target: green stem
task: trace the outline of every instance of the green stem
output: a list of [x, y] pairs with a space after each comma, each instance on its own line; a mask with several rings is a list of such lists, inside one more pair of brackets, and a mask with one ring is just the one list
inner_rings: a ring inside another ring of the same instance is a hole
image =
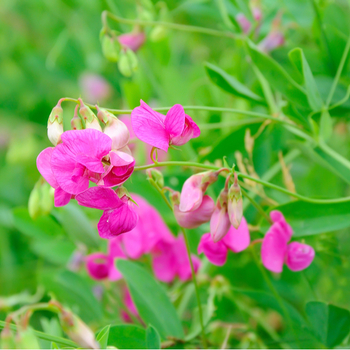
[[349, 169], [350, 169], [350, 161], [345, 158], [328, 146], [325, 142], [320, 142], [319, 145], [320, 148], [326, 153], [343, 165]]
[[172, 23], [168, 22], [150, 21], [141, 20], [137, 19], [128, 19], [117, 16], [108, 11], [102, 11], [102, 22], [105, 27], [107, 26], [107, 17], [116, 22], [121, 23], [133, 25], [148, 26], [163, 26], [171, 29], [188, 32], [205, 34], [220, 37], [224, 37], [232, 39], [236, 39], [243, 38], [242, 36], [231, 32], [226, 32], [218, 30], [202, 27], [187, 25]]
[[325, 107], [327, 109], [329, 106], [333, 97], [335, 91], [342, 72], [347, 58], [349, 53], [350, 47], [350, 36], [349, 36], [344, 50], [342, 56], [340, 63], [337, 70], [336, 74], [328, 96], [327, 99]]
[[241, 191], [242, 193], [251, 203], [258, 211], [268, 222], [268, 223], [272, 224], [273, 223], [271, 219], [266, 213], [263, 209], [254, 199], [250, 197], [248, 193], [241, 187]]
[[186, 248], [188, 256], [190, 263], [192, 275], [192, 278], [195, 289], [198, 307], [198, 310], [201, 327], [202, 339], [204, 348], [207, 348], [207, 344], [204, 325], [203, 318], [203, 313], [200, 298], [199, 290], [195, 272], [191, 255], [191, 253], [188, 239], [187, 234], [184, 228], [180, 227], [181, 230], [183, 234], [185, 240]]
[[[53, 342], [70, 347], [72, 347], [76, 349], [78, 346], [77, 344], [70, 340], [41, 332], [40, 331], [32, 330], [35, 335], [35, 336], [41, 339]], [[17, 326], [13, 324], [8, 325], [13, 331], [17, 331]], [[6, 324], [6, 322], [2, 321], [0, 321], [0, 329], [1, 329], [5, 328]]]
[[[279, 186], [275, 185], [263, 180], [253, 177], [249, 175], [237, 172], [238, 176], [245, 178], [260, 184], [266, 187], [274, 189], [278, 191], [306, 202], [318, 204], [329, 204], [349, 202], [350, 201], [350, 197], [337, 198], [333, 199], [317, 199], [311, 198], [295, 193], [289, 191]], [[178, 161], [168, 161], [166, 162], [159, 162], [155, 164], [140, 166], [135, 167], [135, 171], [145, 170], [156, 167], [169, 166], [176, 166], [193, 167], [203, 169], [214, 170], [218, 170], [222, 168], [213, 165], [203, 164], [194, 162]]]

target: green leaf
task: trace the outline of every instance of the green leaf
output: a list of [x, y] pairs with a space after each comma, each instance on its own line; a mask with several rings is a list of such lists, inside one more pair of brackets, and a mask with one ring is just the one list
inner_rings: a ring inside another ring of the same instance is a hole
[[110, 327], [108, 341], [108, 346], [113, 346], [119, 349], [147, 349], [146, 338], [146, 330], [139, 326], [133, 325], [115, 325]]
[[234, 77], [230, 75], [220, 68], [214, 65], [207, 62], [205, 66], [206, 71], [210, 79], [213, 83], [221, 88], [227, 92], [237, 96], [260, 102], [264, 100], [259, 96], [253, 92], [240, 82]]
[[157, 330], [151, 325], [149, 325], [146, 331], [146, 338], [147, 348], [150, 349], [160, 349], [161, 347], [161, 343], [159, 334]]
[[100, 344], [100, 348], [103, 349], [107, 348], [108, 344], [110, 328], [112, 326], [108, 325], [107, 325], [97, 334], [96, 339], [99, 343]]
[[293, 237], [298, 237], [314, 235], [338, 230], [350, 227], [350, 216], [349, 203], [318, 204], [301, 201], [293, 201], [273, 208], [282, 212], [288, 222], [292, 227], [294, 231]]
[[122, 273], [127, 283], [133, 300], [141, 317], [145, 323], [154, 325], [163, 339], [168, 336], [172, 336], [183, 339], [184, 335], [183, 329], [175, 308], [161, 286], [146, 269], [133, 262], [125, 260], [117, 260], [117, 269]]
[[53, 214], [62, 225], [66, 232], [71, 237], [73, 241], [77, 242], [81, 242], [86, 244], [92, 247], [98, 247], [99, 242], [99, 238], [97, 230], [91, 223], [84, 212], [79, 206], [72, 203], [70, 203], [63, 207], [57, 209], [53, 211]]
[[320, 119], [320, 137], [325, 141], [326, 141], [332, 136], [333, 128], [333, 122], [328, 110], [323, 110], [325, 111], [322, 111]]
[[324, 302], [312, 301], [307, 303], [305, 309], [309, 320], [316, 336], [322, 343], [328, 347], [332, 348], [340, 344], [349, 333], [350, 331], [350, 312], [347, 310]]
[[302, 76], [306, 91], [308, 102], [313, 111], [319, 111], [322, 107], [323, 103], [311, 70], [309, 65], [301, 48], [296, 48], [289, 52], [289, 57], [292, 62], [296, 67]]
[[308, 106], [308, 101], [305, 90], [291, 78], [291, 77], [277, 62], [267, 55], [259, 50], [251, 41], [248, 41], [248, 48], [252, 59], [254, 63], [265, 77], [273, 88], [277, 91], [281, 92], [287, 99], [294, 103], [303, 107]]

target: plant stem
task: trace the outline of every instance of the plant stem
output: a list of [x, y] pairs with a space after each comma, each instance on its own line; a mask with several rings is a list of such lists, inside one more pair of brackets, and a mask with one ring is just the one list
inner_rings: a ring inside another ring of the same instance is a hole
[[241, 191], [242, 193], [251, 203], [258, 211], [260, 213], [261, 213], [264, 218], [271, 224], [272, 224], [272, 222], [271, 218], [267, 215], [263, 209], [254, 199], [250, 197], [246, 191], [241, 187]]
[[107, 17], [116, 22], [121, 23], [133, 25], [150, 26], [163, 26], [171, 29], [188, 32], [205, 34], [220, 37], [224, 37], [232, 39], [239, 39], [243, 38], [243, 36], [230, 32], [226, 32], [218, 30], [202, 27], [181, 24], [166, 22], [152, 21], [148, 21], [136, 19], [128, 19], [117, 16], [108, 11], [103, 11], [101, 16], [103, 25], [107, 28]]
[[188, 256], [191, 268], [193, 284], [194, 284], [196, 295], [198, 307], [199, 316], [201, 327], [202, 336], [202, 340], [204, 348], [207, 348], [207, 344], [204, 325], [203, 318], [203, 313], [200, 298], [199, 290], [195, 272], [192, 259], [191, 254], [190, 248], [186, 231], [184, 228], [180, 227], [184, 237]]
[[[44, 333], [39, 331], [33, 330], [33, 332], [35, 336], [41, 339], [53, 342], [70, 347], [75, 348], [75, 349], [79, 346], [71, 340], [52, 335]], [[17, 326], [13, 324], [8, 325], [13, 331], [17, 331]], [[6, 324], [6, 322], [2, 321], [0, 321], [0, 329], [1, 329], [5, 328]]]
[[[319, 199], [311, 198], [295, 193], [289, 191], [279, 186], [272, 184], [268, 182], [254, 177], [249, 175], [237, 172], [238, 176], [245, 178], [260, 184], [267, 187], [271, 188], [303, 201], [311, 203], [320, 204], [329, 204], [349, 202], [350, 201], [350, 197], [346, 197], [331, 199]], [[155, 164], [140, 166], [135, 167], [135, 171], [145, 170], [150, 168], [166, 166], [178, 166], [193, 167], [203, 169], [214, 170], [218, 170], [222, 168], [213, 165], [203, 164], [194, 162], [178, 161], [168, 161], [166, 162], [159, 162]]]

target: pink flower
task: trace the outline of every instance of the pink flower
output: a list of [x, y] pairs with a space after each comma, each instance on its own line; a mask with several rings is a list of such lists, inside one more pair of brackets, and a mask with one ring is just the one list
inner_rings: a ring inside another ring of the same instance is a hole
[[210, 233], [205, 233], [202, 237], [198, 247], [198, 253], [204, 253], [207, 258], [211, 262], [215, 265], [221, 266], [225, 264], [228, 250], [232, 250], [235, 254], [244, 250], [249, 246], [250, 242], [250, 236], [249, 232], [248, 225], [244, 217], [243, 216], [240, 226], [236, 230], [232, 225], [229, 229], [227, 233], [224, 238], [217, 242], [214, 242], [212, 237]]
[[186, 115], [182, 106], [178, 104], [174, 105], [168, 112], [166, 116], [155, 111], [144, 102], [141, 99], [141, 105], [133, 110], [131, 114], [132, 127], [136, 135], [140, 140], [164, 151], [168, 150], [170, 144], [181, 145], [187, 142], [191, 138], [200, 136], [200, 131], [198, 127], [188, 115]]
[[243, 13], [239, 13], [236, 15], [236, 19], [242, 30], [245, 34], [248, 34], [251, 28], [251, 24], [249, 20], [247, 18]]
[[204, 193], [207, 189], [209, 185], [216, 181], [218, 176], [216, 172], [210, 171], [194, 175], [187, 179], [184, 184], [181, 192], [179, 210], [182, 212], [186, 212], [193, 211], [199, 208], [202, 202]]
[[177, 221], [180, 226], [186, 228], [192, 229], [198, 227], [203, 224], [209, 221], [213, 213], [215, 206], [213, 199], [209, 195], [204, 195], [200, 206], [196, 209], [192, 211], [183, 212], [179, 210], [179, 205], [177, 204], [174, 205], [174, 214]]
[[[155, 246], [152, 252], [153, 259], [152, 260], [152, 264], [155, 275], [161, 281], [168, 283], [172, 282], [177, 275], [182, 281], [188, 281], [192, 277], [190, 262], [188, 258], [185, 242], [183, 236], [179, 236], [171, 242], [161, 241]], [[197, 272], [200, 266], [200, 259], [192, 254], [192, 259], [195, 272]]]
[[227, 210], [227, 205], [223, 205], [222, 207], [217, 206], [214, 211], [211, 218], [210, 223], [210, 230], [211, 236], [213, 241], [216, 242], [220, 241], [228, 232], [231, 226], [228, 213]]
[[[134, 315], [135, 317], [139, 317], [139, 314], [133, 301], [131, 297], [131, 295], [128, 289], [125, 287], [123, 290], [123, 301], [125, 306], [130, 314]], [[132, 320], [130, 316], [126, 311], [122, 310], [121, 311], [121, 316], [124, 322], [128, 323], [132, 323]]]
[[265, 52], [269, 52], [281, 46], [285, 43], [285, 39], [283, 33], [279, 31], [271, 31], [258, 45], [258, 46], [261, 50]]
[[98, 280], [102, 280], [108, 278], [110, 272], [111, 266], [110, 260], [108, 256], [102, 253], [94, 253], [92, 254], [87, 256], [86, 259], [86, 267], [89, 274], [92, 278]]
[[272, 211], [270, 214], [273, 223], [263, 239], [261, 250], [261, 254], [263, 265], [270, 271], [278, 273], [282, 272], [284, 262], [293, 271], [299, 271], [308, 267], [314, 259], [315, 254], [314, 249], [310, 246], [296, 242], [288, 243], [290, 240], [293, 233], [292, 229], [285, 219], [282, 213], [278, 211]]
[[120, 43], [121, 44], [135, 52], [143, 45], [146, 39], [146, 36], [144, 32], [138, 32], [132, 32], [119, 35], [118, 39]]
[[79, 204], [88, 207], [103, 210], [103, 214], [97, 226], [99, 234], [101, 238], [110, 239], [123, 233], [131, 231], [137, 225], [138, 217], [133, 204], [125, 195], [120, 199], [113, 189], [102, 187], [93, 187], [77, 195], [76, 198]]
[[86, 73], [88, 72], [82, 74], [79, 78], [79, 83], [83, 98], [87, 100], [87, 101], [91, 103], [95, 103], [98, 101], [102, 102], [108, 98], [111, 94], [111, 90], [112, 90], [110, 85], [105, 78], [100, 75], [92, 73]]

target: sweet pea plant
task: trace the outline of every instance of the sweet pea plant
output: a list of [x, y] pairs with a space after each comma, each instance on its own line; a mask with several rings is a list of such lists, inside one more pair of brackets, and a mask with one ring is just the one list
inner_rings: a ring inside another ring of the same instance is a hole
[[[144, 0], [137, 3], [137, 19], [122, 18], [108, 11], [103, 11], [100, 37], [104, 58], [116, 63], [121, 74], [130, 78], [138, 69], [138, 51], [150, 41], [164, 40], [171, 30], [225, 38], [240, 46], [249, 65], [249, 77], [245, 84], [216, 65], [205, 63], [205, 69], [211, 82], [247, 104], [248, 108], [175, 105], [157, 108], [142, 100], [132, 110], [114, 109], [90, 103], [81, 98], [61, 97], [49, 116], [47, 134], [52, 146], [42, 150], [35, 161], [41, 176], [29, 198], [29, 213], [33, 221], [49, 217], [52, 207], [66, 209], [55, 216], [59, 222], [64, 214], [72, 217], [73, 230], [79, 230], [79, 209], [84, 208], [91, 218], [90, 227], [96, 227], [99, 237], [92, 232], [92, 245], [77, 244], [69, 259], [68, 270], [51, 280], [47, 275], [46, 294], [39, 290], [33, 301], [19, 302], [25, 305], [8, 313], [1, 323], [1, 348], [33, 348], [50, 346], [54, 348], [210, 348], [247, 347], [276, 348], [332, 347], [349, 344], [350, 313], [347, 309], [320, 301], [306, 272], [322, 257], [316, 235], [349, 227], [350, 197], [317, 198], [303, 195], [297, 191], [289, 164], [303, 154], [327, 168], [348, 185], [350, 181], [350, 162], [328, 144], [334, 131], [334, 118], [340, 114], [349, 97], [349, 89], [338, 99], [342, 84], [348, 82], [350, 39], [346, 33], [341, 35], [343, 49], [338, 62], [331, 55], [329, 63], [335, 74], [327, 92], [321, 91], [303, 50], [295, 47], [288, 54], [292, 66], [288, 71], [272, 57], [273, 51], [285, 45], [288, 26], [283, 21], [283, 11], [265, 14], [259, 1], [217, 1], [222, 21], [218, 29], [173, 23], [165, 2], [152, 3]], [[243, 115], [242, 119], [217, 123], [216, 128], [240, 126], [223, 144], [216, 144], [221, 153], [217, 158], [206, 157], [216, 135], [206, 132], [208, 124], [201, 123], [196, 110]], [[282, 275], [304, 280], [314, 295], [296, 308], [276, 287]], [[289, 147], [273, 145], [275, 164], [263, 174], [258, 170], [260, 158], [267, 156], [259, 139], [266, 130], [277, 133]], [[239, 285], [240, 277], [250, 263], [256, 267], [248, 280], [261, 279], [267, 291], [256, 290], [248, 285]], [[90, 301], [104, 306], [106, 316], [97, 320], [86, 316], [82, 310]], [[81, 301], [83, 308], [74, 306], [79, 294], [62, 298], [62, 291], [71, 290], [73, 284], [88, 291]], [[31, 319], [35, 311], [50, 312], [50, 318], [41, 323], [44, 332], [38, 331]], [[313, 2], [321, 38], [329, 50], [325, 29], [319, 19], [319, 6]], [[64, 104], [75, 104], [75, 109], [70, 118], [70, 129], [64, 122]], [[190, 144], [201, 138], [205, 147], [197, 155], [187, 151]], [[132, 32], [120, 33], [112, 28], [115, 23], [133, 25]], [[142, 195], [142, 187], [153, 187], [153, 204]], [[184, 171], [182, 185], [171, 175], [175, 168]], [[282, 185], [275, 185], [271, 179], [280, 172]], [[141, 176], [139, 192], [133, 186], [133, 178]], [[72, 276], [78, 274], [87, 275], [88, 284]], [[99, 80], [100, 91], [107, 91], [103, 81]], [[268, 17], [271, 29], [263, 30]], [[255, 308], [250, 300], [255, 301], [264, 311]], [[164, 219], [164, 208], [172, 213]], [[225, 300], [229, 302], [234, 311], [226, 307]], [[147, 154], [141, 162], [140, 152]]]

